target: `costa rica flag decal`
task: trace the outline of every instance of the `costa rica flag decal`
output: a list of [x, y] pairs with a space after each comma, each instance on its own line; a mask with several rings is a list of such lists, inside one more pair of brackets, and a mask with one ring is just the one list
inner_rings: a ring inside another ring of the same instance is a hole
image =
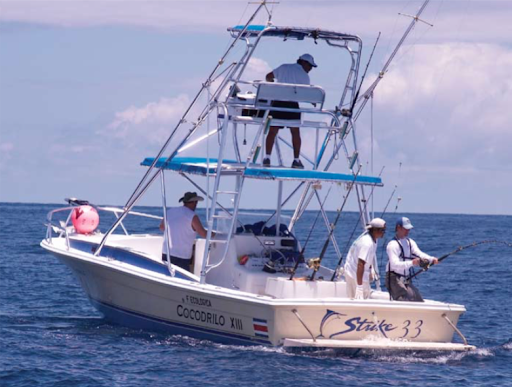
[[268, 327], [267, 320], [253, 318], [253, 322], [254, 334], [259, 337], [269, 338], [268, 331]]

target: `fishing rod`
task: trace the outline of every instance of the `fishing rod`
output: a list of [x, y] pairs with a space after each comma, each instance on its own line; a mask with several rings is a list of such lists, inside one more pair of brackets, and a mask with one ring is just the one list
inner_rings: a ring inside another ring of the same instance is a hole
[[342, 205], [338, 211], [337, 216], [334, 222], [331, 227], [329, 234], [324, 244], [319, 257], [314, 264], [314, 270], [310, 278], [311, 281], [313, 281], [315, 277], [317, 271], [320, 267], [321, 263], [327, 249], [332, 236], [333, 236], [336, 225], [339, 220], [352, 189], [355, 185], [356, 180], [361, 170], [362, 166], [360, 163], [358, 170], [350, 184], [349, 190], [345, 196]]
[[[512, 243], [507, 242], [503, 241], [493, 240], [483, 240], [485, 241], [476, 242], [463, 246], [461, 246], [449, 253], [442, 256], [442, 257], [438, 258], [438, 263], [442, 261], [450, 256], [455, 254], [468, 248], [476, 247], [477, 246], [483, 244], [493, 243], [500, 244], [504, 244], [509, 247], [512, 247]], [[429, 263], [428, 265], [412, 275], [406, 278], [408, 279], [406, 280], [410, 280], [414, 278], [423, 272], [427, 271], [431, 265]]]
[[[380, 216], [380, 218], [383, 218], [384, 214], [385, 214], [390, 203], [397, 189], [397, 185], [395, 185], [394, 188], [384, 209]], [[397, 209], [398, 205], [398, 203], [396, 207]]]
[[[365, 201], [365, 203], [364, 207], [362, 211], [360, 211], [359, 217], [356, 223], [348, 240], [342, 255], [340, 258], [332, 276], [330, 281], [334, 281], [335, 277], [336, 279], [337, 272], [342, 263], [343, 257], [346, 253], [348, 249], [348, 246], [362, 217], [363, 212], [365, 212], [367, 207], [367, 205], [374, 192], [375, 186], [373, 186], [369, 196]], [[379, 178], [382, 174], [384, 169], [384, 166], [379, 173]]]
[[[384, 254], [388, 241], [387, 237], [382, 244], [381, 253], [381, 258], [379, 262], [379, 274], [382, 268], [381, 264], [384, 260], [383, 261]], [[402, 199], [399, 195], [397, 199], [394, 211], [393, 212], [393, 216], [396, 216], [396, 213], [400, 203]], [[383, 218], [387, 208], [387, 205], [385, 209], [383, 212], [380, 217]], [[392, 196], [394, 195], [394, 191], [393, 190]], [[391, 202], [391, 197], [390, 200]]]
[[[394, 190], [393, 190], [385, 207], [380, 217], [381, 218], [383, 219], [389, 205], [398, 188], [398, 184], [394, 186]], [[379, 273], [379, 277], [380, 275], [381, 268], [380, 265], [384, 261], [383, 259], [388, 240], [386, 236], [382, 245], [381, 254], [381, 258], [379, 262], [379, 268], [378, 266]], [[396, 213], [399, 205], [402, 198], [398, 195], [395, 207], [393, 212], [393, 216], [396, 216]], [[399, 180], [400, 178], [402, 162], [400, 162], [399, 165]]]
[[349, 117], [351, 117], [353, 112], [353, 110], [357, 102], [362, 86], [370, 64], [381, 35], [380, 31], [376, 40], [370, 56], [365, 69], [361, 78], [360, 83], [352, 104], [349, 111], [345, 113], [347, 113]]
[[324, 199], [323, 203], [321, 203], [321, 208], [317, 213], [315, 220], [311, 228], [310, 229], [308, 236], [302, 249], [301, 250], [297, 259], [294, 267], [290, 276], [289, 280], [292, 280], [295, 274], [299, 264], [301, 258], [304, 258], [304, 252], [312, 234], [312, 232], [315, 227], [324, 204], [328, 197], [332, 188], [332, 184]]

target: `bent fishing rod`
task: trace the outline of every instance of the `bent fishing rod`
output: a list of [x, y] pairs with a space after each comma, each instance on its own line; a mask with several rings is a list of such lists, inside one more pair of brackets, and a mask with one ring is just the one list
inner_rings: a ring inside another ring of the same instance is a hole
[[[442, 261], [452, 255], [469, 248], [475, 247], [482, 244], [496, 243], [497, 244], [504, 244], [509, 247], [512, 247], [512, 243], [507, 242], [503, 241], [493, 240], [483, 240], [485, 241], [476, 242], [463, 246], [461, 246], [449, 253], [442, 256], [442, 257], [438, 258], [438, 263]], [[414, 278], [423, 272], [427, 271], [430, 267], [431, 266], [430, 264], [413, 274], [409, 276], [406, 280], [410, 280]]]

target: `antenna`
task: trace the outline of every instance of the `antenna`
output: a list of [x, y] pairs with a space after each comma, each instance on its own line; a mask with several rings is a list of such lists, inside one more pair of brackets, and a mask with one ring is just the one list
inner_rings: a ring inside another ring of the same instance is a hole
[[425, 21], [426, 20], [420, 19], [418, 15], [411, 15], [402, 13], [398, 13], [399, 15], [409, 17], [413, 19], [417, 22], [418, 21], [420, 21], [430, 26], [430, 27], [434, 27], [434, 25]]
[[402, 14], [400, 15], [408, 16], [412, 18], [412, 20], [404, 34], [396, 46], [388, 59], [382, 68], [377, 78], [364, 93], [360, 95], [357, 102], [361, 101], [361, 103], [358, 107], [354, 115], [354, 121], [356, 121], [366, 105], [371, 95], [386, 73], [387, 73], [389, 66], [407, 37], [414, 27], [417, 22], [420, 21], [432, 26], [432, 25], [419, 18], [420, 16], [428, 4], [430, 0], [425, 0], [415, 16], [413, 16]]
[[258, 4], [264, 7], [267, 12], [269, 17], [267, 23], [269, 25], [271, 24], [272, 16], [272, 11], [269, 10], [267, 6], [269, 4], [280, 4], [279, 2], [273, 1], [272, 2], [265, 0], [263, 0], [259, 2], [248, 2], [248, 4]]

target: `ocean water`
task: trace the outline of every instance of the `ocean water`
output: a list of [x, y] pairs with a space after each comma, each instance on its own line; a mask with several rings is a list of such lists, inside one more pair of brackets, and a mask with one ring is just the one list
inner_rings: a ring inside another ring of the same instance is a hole
[[[184, 337], [130, 329], [109, 323], [92, 307], [71, 272], [51, 255], [40, 248], [39, 243], [44, 236], [45, 215], [56, 205], [0, 204], [0, 386], [291, 386], [512, 386], [512, 248], [497, 244], [485, 244], [465, 250], [446, 259], [442, 264], [419, 276], [416, 282], [424, 297], [466, 305], [467, 312], [458, 324], [470, 343], [479, 348], [473, 353], [451, 353], [428, 356], [417, 354], [369, 354], [351, 358], [331, 351], [316, 353], [288, 353], [279, 348], [230, 346]], [[425, 252], [440, 256], [464, 245], [483, 240], [512, 240], [512, 216], [441, 215], [437, 214], [408, 214], [416, 228], [411, 235]], [[345, 247], [359, 216], [353, 213], [342, 214], [336, 233], [342, 251]], [[317, 256], [325, 240], [325, 228], [320, 220], [307, 245], [306, 256]], [[295, 232], [303, 243], [317, 214], [307, 211]], [[128, 229], [146, 232], [157, 232], [158, 223], [153, 220], [127, 222]], [[335, 265], [334, 251], [329, 249], [324, 262], [331, 267]], [[144, 208], [147, 212], [160, 213], [158, 208]], [[102, 217], [101, 228], [105, 229], [109, 222]]]

